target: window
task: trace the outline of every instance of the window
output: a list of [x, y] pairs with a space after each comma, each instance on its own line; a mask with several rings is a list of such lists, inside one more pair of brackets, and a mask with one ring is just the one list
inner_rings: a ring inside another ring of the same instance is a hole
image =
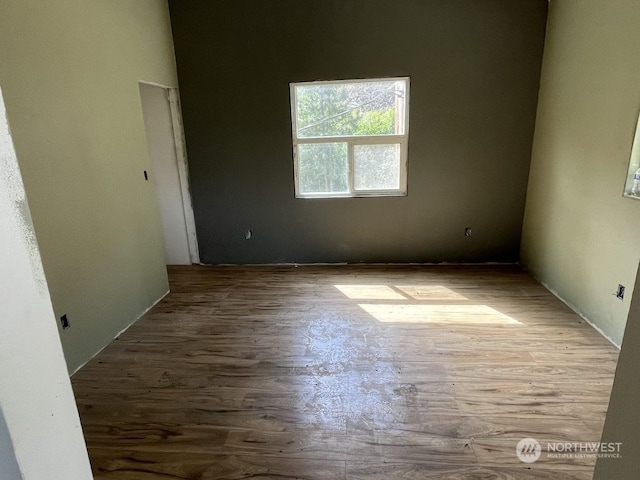
[[634, 137], [626, 180], [625, 187], [623, 194], [629, 198], [640, 199], [640, 117], [637, 123]]
[[296, 83], [291, 84], [292, 121], [296, 198], [379, 196], [396, 196], [407, 195], [407, 154], [409, 78], [392, 78], [388, 79], [377, 79]]

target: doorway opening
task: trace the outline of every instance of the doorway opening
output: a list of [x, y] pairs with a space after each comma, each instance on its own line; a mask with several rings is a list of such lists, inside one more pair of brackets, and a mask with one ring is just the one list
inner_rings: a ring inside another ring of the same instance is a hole
[[178, 89], [148, 82], [140, 81], [139, 87], [149, 154], [151, 163], [150, 178], [154, 184], [164, 237], [165, 258], [167, 265], [186, 265], [200, 262], [189, 182], [188, 169]]

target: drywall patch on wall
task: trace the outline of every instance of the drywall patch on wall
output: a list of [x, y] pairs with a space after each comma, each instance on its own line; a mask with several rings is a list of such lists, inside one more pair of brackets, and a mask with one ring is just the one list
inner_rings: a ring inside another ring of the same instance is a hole
[[[2, 192], [6, 197], [7, 202], [3, 202], [0, 212], [9, 224], [9, 228], [18, 233], [18, 237], [24, 242], [24, 247], [28, 254], [32, 268], [30, 269], [40, 293], [48, 295], [48, 291], [45, 277], [41, 267], [40, 255], [36, 239], [32, 228], [30, 215], [19, 169], [11, 136], [1, 91], [0, 98], [2, 105], [0, 112], [0, 128], [2, 133], [0, 137], [0, 181], [4, 187]], [[14, 215], [15, 211], [20, 215]]]

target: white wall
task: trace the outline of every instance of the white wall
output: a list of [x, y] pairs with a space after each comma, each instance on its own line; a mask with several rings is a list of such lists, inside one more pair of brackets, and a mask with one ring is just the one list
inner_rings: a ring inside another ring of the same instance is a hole
[[0, 407], [0, 480], [22, 480], [22, 478], [13, 447], [12, 440], [1, 409]]
[[[0, 443], [4, 453], [0, 457], [0, 479], [5, 480], [86, 480], [92, 478], [91, 470], [51, 303], [17, 161], [9, 132], [2, 96], [0, 91], [0, 233], [0, 303], [2, 310], [0, 321]], [[4, 450], [10, 440], [13, 452]]]
[[634, 293], [623, 341], [602, 438], [602, 443], [622, 443], [621, 458], [604, 458], [598, 459], [594, 475], [595, 480], [636, 480], [640, 471], [640, 413], [637, 408], [640, 403], [640, 384], [638, 380], [638, 367], [640, 359], [640, 270], [639, 268]]
[[[523, 229], [521, 261], [531, 273], [592, 322], [619, 346], [623, 335], [640, 254], [640, 201], [622, 197], [635, 127], [640, 109], [640, 11], [637, 0], [594, 1], [561, 0], [550, 2], [541, 84]], [[627, 286], [626, 298], [622, 302], [614, 296], [618, 283]]]

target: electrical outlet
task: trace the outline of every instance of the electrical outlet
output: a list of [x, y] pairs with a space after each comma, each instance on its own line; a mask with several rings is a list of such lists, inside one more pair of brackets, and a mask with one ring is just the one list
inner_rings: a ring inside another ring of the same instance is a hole
[[66, 314], [65, 314], [60, 317], [61, 324], [63, 329], [65, 329], [65, 330], [70, 328], [70, 324]]
[[471, 227], [467, 227], [464, 229], [464, 233], [465, 237], [471, 237], [471, 233], [472, 231]]
[[625, 288], [623, 285], [619, 284], [616, 293], [616, 297], [623, 301], [624, 298]]

